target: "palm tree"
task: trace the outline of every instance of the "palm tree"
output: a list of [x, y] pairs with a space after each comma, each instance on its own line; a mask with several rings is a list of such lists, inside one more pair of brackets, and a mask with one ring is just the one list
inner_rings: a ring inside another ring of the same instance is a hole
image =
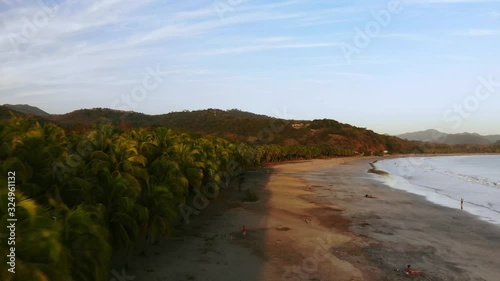
[[148, 243], [155, 243], [158, 239], [160, 237], [168, 235], [171, 231], [174, 224], [179, 217], [176, 199], [170, 188], [165, 186], [148, 184], [147, 186], [143, 188], [138, 202], [147, 209], [147, 219], [142, 221], [141, 231], [141, 235], [145, 242], [143, 252], [145, 254]]
[[188, 196], [188, 191], [189, 183], [187, 179], [184, 175], [178, 163], [170, 159], [166, 156], [161, 156], [154, 160], [149, 166], [149, 172], [150, 176], [149, 183], [155, 185], [167, 186], [175, 197], [179, 204], [184, 203], [185, 198]]
[[215, 139], [211, 141], [204, 139], [199, 139], [198, 141], [200, 149], [200, 152], [198, 156], [199, 160], [204, 164], [202, 169], [203, 171], [203, 180], [202, 184], [205, 195], [211, 199], [215, 199], [215, 196], [218, 194], [221, 182], [221, 174], [223, 167], [222, 159], [217, 153], [222, 151], [217, 144]]
[[[7, 271], [8, 266], [4, 261], [0, 265], [0, 280], [29, 280], [38, 281], [52, 280], [59, 281], [72, 280], [71, 275], [71, 267], [67, 259], [68, 253], [61, 241], [60, 235], [61, 227], [60, 223], [52, 219], [48, 211], [41, 207], [33, 200], [29, 199], [21, 192], [17, 190], [16, 195], [17, 202], [16, 207], [16, 238], [15, 242], [16, 252], [16, 262], [15, 275]], [[7, 193], [4, 188], [0, 190], [0, 218], [2, 222], [2, 229], [6, 229], [5, 223], [8, 217], [7, 210]], [[0, 248], [0, 254], [4, 257], [8, 255], [10, 251], [10, 246], [6, 243], [1, 243]], [[0, 180], [2, 186], [6, 186], [5, 180]]]
[[161, 156], [164, 156], [171, 159], [174, 152], [174, 146], [178, 141], [176, 136], [171, 129], [168, 129], [161, 127], [155, 130], [152, 134], [153, 138], [151, 142], [150, 149], [148, 150], [147, 157], [149, 164], [155, 159]]
[[71, 272], [72, 280], [80, 281], [107, 280], [108, 270], [108, 264], [110, 259], [111, 249], [108, 240], [108, 231], [104, 226], [104, 222], [99, 211], [94, 207], [80, 205], [68, 212], [61, 222], [62, 226], [61, 233], [62, 242], [68, 252], [68, 258], [71, 264]]
[[199, 159], [200, 151], [186, 140], [188, 140], [186, 137], [183, 141], [174, 145], [174, 151], [173, 158], [178, 164], [183, 174], [187, 180], [190, 188], [200, 190], [202, 186], [203, 180], [203, 173], [202, 169], [204, 165]]
[[[134, 148], [128, 148], [125, 140], [114, 135], [108, 126], [100, 126], [97, 132], [91, 132], [90, 137], [96, 137], [97, 141], [92, 142], [95, 150], [91, 152], [88, 160], [84, 165], [84, 180], [88, 182], [91, 188], [86, 190], [91, 194], [85, 194], [89, 204], [97, 207], [101, 212], [105, 225], [109, 232], [111, 244], [117, 249], [123, 249], [126, 253], [130, 254], [136, 241], [138, 234], [139, 225], [136, 219], [137, 215], [144, 213], [138, 207], [136, 201], [140, 192], [140, 180], [133, 175], [134, 168], [134, 159], [130, 160], [127, 158], [137, 156], [136, 152]], [[115, 140], [110, 143], [109, 140]]]
[[118, 249], [123, 249], [127, 254], [131, 254], [138, 236], [139, 228], [137, 217], [145, 217], [144, 212], [137, 204], [137, 200], [140, 191], [126, 179], [120, 176], [114, 176], [110, 174], [106, 175], [102, 174], [99, 183], [96, 183], [93, 191], [95, 195], [94, 203], [100, 210], [110, 234], [110, 238], [112, 245]]
[[140, 155], [135, 141], [129, 140], [122, 136], [119, 136], [109, 151], [108, 158], [112, 165], [111, 169], [115, 175], [120, 175], [128, 180], [139, 188], [147, 181], [148, 177], [147, 171], [145, 168], [147, 164], [147, 160], [144, 156]]

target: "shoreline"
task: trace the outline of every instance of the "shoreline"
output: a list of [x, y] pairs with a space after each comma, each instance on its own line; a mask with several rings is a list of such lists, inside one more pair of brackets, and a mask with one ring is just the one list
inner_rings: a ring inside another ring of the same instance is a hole
[[[399, 280], [394, 275], [393, 269], [401, 269], [407, 263], [413, 267], [424, 272], [429, 280], [497, 280], [500, 273], [500, 262], [494, 257], [500, 250], [500, 226], [486, 222], [476, 216], [460, 210], [442, 206], [428, 201], [425, 197], [404, 191], [391, 188], [383, 183], [363, 180], [362, 168], [355, 171], [337, 167], [337, 173], [361, 178], [345, 183], [340, 179], [339, 186], [340, 190], [346, 194], [374, 194], [376, 199], [340, 200], [336, 203], [347, 208], [345, 215], [350, 218], [354, 218], [351, 229], [355, 233], [366, 236], [382, 243], [376, 247], [369, 247], [365, 249], [365, 254], [392, 278], [387, 280]], [[355, 165], [365, 162], [368, 168], [368, 161], [360, 161]], [[353, 186], [358, 186], [354, 191]], [[373, 178], [379, 177], [373, 174]]]
[[[454, 209], [459, 206], [461, 197], [468, 198], [471, 194], [465, 195], [461, 193], [459, 197], [459, 191], [439, 188], [448, 180], [434, 179], [425, 183], [420, 182], [416, 179], [423, 178], [418, 176], [415, 180], [413, 173], [420, 174], [422, 171], [418, 169], [411, 169], [405, 170], [404, 165], [409, 165], [417, 167], [429, 165], [430, 157], [422, 157], [422, 159], [414, 161], [410, 160], [403, 162], [396, 162], [392, 165], [390, 159], [381, 159], [370, 162], [370, 166], [372, 166], [374, 173], [384, 176], [385, 175], [390, 177], [379, 177], [379, 180], [389, 187], [425, 197], [429, 201], [435, 204], [449, 208]], [[476, 197], [476, 202], [472, 199], [465, 201], [468, 206], [463, 210], [475, 216], [479, 219], [496, 225], [500, 225], [500, 219], [495, 215], [499, 212], [493, 209], [485, 208], [486, 204], [492, 204], [488, 199], [487, 203], [478, 201]], [[478, 185], [484, 184], [484, 181], [467, 180], [468, 176], [460, 173], [459, 175], [466, 178], [459, 178], [465, 180], [467, 184]], [[474, 157], [474, 159], [482, 157], [496, 157], [500, 155], [461, 155], [455, 157]], [[495, 188], [500, 184], [490, 180], [485, 182], [491, 186], [489, 187]], [[399, 163], [397, 167], [403, 167], [404, 172], [399, 172], [390, 169], [395, 167], [396, 163]], [[476, 190], [475, 194], [482, 194], [487, 191]], [[446, 157], [440, 156], [437, 158], [446, 159]], [[401, 189], [397, 186], [406, 186]], [[385, 164], [378, 164], [385, 161]], [[483, 198], [489, 198], [484, 195]], [[434, 167], [430, 170], [434, 171]], [[470, 175], [474, 179], [475, 176]]]
[[[500, 273], [500, 262], [496, 261], [496, 255], [500, 250], [500, 229], [469, 215], [431, 203], [423, 197], [391, 188], [376, 180], [375, 175], [367, 173], [370, 161], [387, 157], [354, 157], [304, 161], [266, 166], [263, 171], [247, 171], [241, 184], [243, 189], [254, 188], [260, 199], [256, 202], [241, 202], [238, 186], [227, 189], [184, 229], [178, 236], [149, 251], [153, 253], [145, 257], [134, 257], [129, 275], [134, 276], [136, 280], [246, 280], [250, 281], [265, 280], [407, 280], [402, 271], [407, 264], [424, 272], [425, 276], [415, 276], [417, 280], [495, 280]], [[248, 234], [244, 238], [241, 233], [242, 224], [247, 226]], [[365, 198], [365, 194], [373, 194], [376, 198]]]

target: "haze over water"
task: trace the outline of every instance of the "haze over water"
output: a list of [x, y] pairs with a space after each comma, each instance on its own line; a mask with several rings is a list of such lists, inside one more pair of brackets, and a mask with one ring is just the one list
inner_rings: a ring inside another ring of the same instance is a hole
[[434, 203], [452, 208], [460, 209], [460, 200], [464, 197], [464, 210], [494, 224], [500, 224], [500, 155], [484, 155], [482, 156], [457, 156], [435, 157], [418, 157], [391, 159], [379, 161], [375, 164], [377, 169], [385, 171], [390, 175], [380, 177], [388, 186], [423, 196], [428, 200]]

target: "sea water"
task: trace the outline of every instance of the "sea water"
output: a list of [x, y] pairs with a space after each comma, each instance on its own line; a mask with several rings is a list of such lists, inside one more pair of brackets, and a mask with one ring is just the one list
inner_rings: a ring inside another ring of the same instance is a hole
[[391, 187], [424, 196], [428, 201], [448, 207], [460, 209], [461, 197], [465, 201], [463, 206], [464, 210], [494, 224], [500, 224], [500, 155], [484, 155], [480, 156], [453, 156], [397, 158], [382, 160], [375, 163], [377, 169], [385, 171], [390, 175], [378, 177]]

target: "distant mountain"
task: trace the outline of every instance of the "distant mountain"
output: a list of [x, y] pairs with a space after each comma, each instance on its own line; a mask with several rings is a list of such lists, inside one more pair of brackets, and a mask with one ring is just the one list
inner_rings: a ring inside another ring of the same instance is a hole
[[440, 143], [445, 143], [447, 136], [447, 134], [438, 131], [433, 129], [428, 129], [430, 130], [420, 131], [414, 132], [397, 135], [397, 137], [404, 139], [411, 140]]
[[428, 130], [402, 134], [397, 136], [397, 137], [408, 140], [429, 142], [436, 143], [442, 143], [451, 145], [464, 144], [488, 145], [494, 143], [498, 140], [500, 140], [500, 135], [483, 136], [476, 133], [447, 134], [433, 129]]
[[51, 117], [49, 116], [51, 115], [37, 107], [35, 107], [25, 104], [19, 104], [15, 105], [7, 104], [2, 105], [7, 108], [11, 109], [15, 111], [29, 115], [33, 115], [42, 117], [46, 118]]
[[489, 135], [485, 136], [487, 139], [494, 143], [500, 141], [500, 135]]

